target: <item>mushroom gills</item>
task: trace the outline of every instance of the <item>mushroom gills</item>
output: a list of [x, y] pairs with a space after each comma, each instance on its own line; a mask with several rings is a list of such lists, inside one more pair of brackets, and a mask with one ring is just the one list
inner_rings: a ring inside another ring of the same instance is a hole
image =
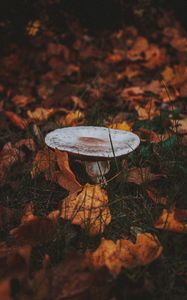
[[109, 171], [110, 169], [110, 161], [108, 160], [104, 160], [106, 161], [85, 161], [85, 168], [88, 175], [89, 175], [93, 182], [100, 183], [104, 185], [107, 185], [107, 182], [105, 176]]

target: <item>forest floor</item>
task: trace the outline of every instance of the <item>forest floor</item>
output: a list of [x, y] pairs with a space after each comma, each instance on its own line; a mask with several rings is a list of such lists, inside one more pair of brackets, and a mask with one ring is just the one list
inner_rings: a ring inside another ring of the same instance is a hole
[[[187, 124], [186, 109], [187, 87], [187, 33], [171, 13], [158, 17], [154, 31], [144, 33], [133, 26], [125, 26], [115, 31], [99, 31], [91, 33], [74, 20], [70, 20], [68, 32], [56, 33], [51, 29], [44, 28], [38, 19], [27, 26], [28, 41], [22, 45], [11, 43], [0, 58], [0, 257], [0, 300], [81, 299], [99, 300], [166, 299], [186, 299], [187, 271], [187, 255], [185, 243], [187, 228], [187, 186], [186, 182], [187, 170]], [[141, 140], [140, 146], [123, 160], [113, 162], [105, 186], [91, 182], [80, 162], [65, 153], [50, 150], [45, 144], [44, 139], [47, 133], [57, 128], [82, 125], [91, 125], [131, 131], [137, 134]]]

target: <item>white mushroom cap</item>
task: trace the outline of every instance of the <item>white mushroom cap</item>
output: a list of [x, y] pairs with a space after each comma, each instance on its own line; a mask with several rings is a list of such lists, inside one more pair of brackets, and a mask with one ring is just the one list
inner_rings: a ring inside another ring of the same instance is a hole
[[75, 155], [78, 155], [80, 159], [83, 157], [95, 159], [99, 158], [100, 160], [123, 156], [131, 152], [137, 148], [140, 142], [139, 137], [135, 134], [128, 131], [111, 129], [103, 127], [85, 126], [80, 126], [76, 127], [68, 127], [55, 130], [47, 134], [45, 138], [45, 142], [49, 147], [63, 151], [65, 151]]

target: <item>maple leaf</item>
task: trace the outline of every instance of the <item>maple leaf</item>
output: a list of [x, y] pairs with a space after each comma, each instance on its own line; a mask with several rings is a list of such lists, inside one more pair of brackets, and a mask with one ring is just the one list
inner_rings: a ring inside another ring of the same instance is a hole
[[46, 120], [53, 115], [58, 112], [67, 112], [67, 110], [62, 108], [56, 109], [52, 108], [48, 109], [40, 107], [37, 108], [33, 111], [28, 110], [27, 113], [28, 117], [35, 120], [36, 121], [42, 121]]
[[144, 182], [148, 182], [160, 179], [160, 178], [164, 176], [161, 174], [157, 174], [151, 173], [150, 168], [151, 167], [148, 167], [144, 168], [133, 168], [129, 169], [127, 179], [128, 182], [135, 183], [135, 184], [140, 185], [144, 183]]
[[116, 241], [116, 243], [111, 240], [106, 240], [103, 238], [98, 248], [93, 252], [87, 252], [87, 256], [88, 256], [92, 265], [95, 269], [99, 269], [105, 266], [108, 268], [114, 277], [120, 273], [122, 267], [127, 268], [133, 268], [137, 266], [140, 266], [149, 264], [153, 261], [159, 257], [163, 249], [157, 237], [149, 233], [138, 233], [136, 239], [136, 243], [134, 244], [129, 240], [122, 239]]
[[133, 86], [135, 87], [131, 87], [123, 89], [121, 93], [121, 97], [125, 99], [124, 100], [132, 101], [133, 100], [141, 100], [143, 99], [144, 89], [138, 86]]
[[11, 111], [5, 111], [4, 113], [9, 120], [17, 127], [23, 130], [27, 128], [28, 124], [27, 120], [24, 119], [19, 116], [15, 113]]
[[187, 210], [183, 210], [177, 209], [173, 207], [169, 210], [165, 209], [163, 209], [162, 213], [158, 220], [156, 220], [155, 224], [154, 224], [156, 228], [176, 232], [187, 232], [187, 224], [185, 223], [184, 223], [187, 217]]
[[66, 219], [71, 220], [72, 224], [76, 224], [81, 226], [82, 228], [87, 229], [91, 235], [95, 235], [104, 231], [105, 226], [110, 223], [111, 219], [110, 211], [108, 207], [108, 197], [105, 190], [104, 190], [98, 185], [94, 185], [86, 184], [80, 193], [76, 193], [72, 194], [63, 200], [60, 209], [60, 217]]
[[82, 187], [78, 181], [77, 181], [75, 176], [73, 172], [71, 171], [69, 163], [68, 154], [67, 152], [63, 152], [56, 149], [55, 150], [57, 161], [57, 163], [59, 167], [61, 172], [60, 173], [56, 173], [57, 175], [57, 181], [59, 184], [61, 186], [66, 189], [71, 193], [75, 192], [76, 191], [81, 190]]

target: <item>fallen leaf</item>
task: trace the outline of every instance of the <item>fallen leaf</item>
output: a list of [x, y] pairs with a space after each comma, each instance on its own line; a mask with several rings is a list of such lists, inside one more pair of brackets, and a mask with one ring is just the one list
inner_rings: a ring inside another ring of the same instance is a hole
[[146, 107], [139, 106], [141, 105], [136, 105], [135, 108], [138, 114], [138, 119], [141, 120], [148, 120], [146, 119], [152, 120], [154, 117], [159, 115], [160, 113], [157, 109], [154, 101], [152, 101], [154, 100], [150, 101], [144, 106]]
[[114, 123], [108, 126], [108, 128], [110, 128], [120, 130], [131, 131], [132, 127], [126, 122], [124, 121], [120, 123]]
[[11, 277], [14, 278], [23, 279], [28, 275], [29, 263], [30, 263], [31, 247], [29, 246], [22, 246], [8, 245], [4, 242], [3, 242], [1, 243], [0, 244], [0, 277], [3, 278]]
[[5, 207], [1, 205], [0, 206], [0, 229], [3, 228], [7, 225], [13, 222], [15, 219], [14, 213], [12, 209], [7, 207]]
[[86, 184], [83, 188], [81, 192], [72, 194], [63, 200], [60, 210], [60, 218], [71, 220], [72, 224], [80, 225], [83, 228], [88, 230], [91, 235], [95, 235], [104, 231], [105, 226], [109, 224], [111, 219], [110, 211], [108, 205], [108, 197], [106, 191], [102, 189], [99, 185], [94, 185]]
[[131, 87], [123, 89], [120, 96], [126, 100], [132, 101], [135, 100], [135, 101], [137, 100], [141, 100], [143, 99], [144, 89], [138, 86], [133, 86], [135, 87]]
[[93, 275], [89, 269], [89, 262], [87, 258], [75, 254], [67, 257], [65, 261], [61, 264], [57, 266], [52, 268], [51, 273], [52, 271], [52, 280], [51, 295], [51, 299], [64, 299], [68, 298], [77, 299], [87, 299], [87, 292], [84, 298], [84, 293], [88, 290], [93, 282]]
[[55, 166], [56, 162], [56, 157], [54, 152], [47, 147], [46, 147], [43, 149], [38, 151], [36, 155], [32, 164], [33, 164], [32, 171], [31, 169], [31, 174], [32, 178], [41, 173], [44, 173], [47, 180], [56, 180], [55, 172], [56, 170]]
[[[57, 112], [58, 112], [58, 110], [53, 108], [48, 109], [40, 107], [37, 108], [33, 111], [28, 110], [27, 113], [28, 117], [33, 120], [38, 121], [42, 121], [46, 120], [50, 117]], [[61, 109], [60, 111], [62, 111]], [[66, 113], [66, 110], [65, 111]]]
[[126, 58], [126, 55], [125, 51], [117, 49], [114, 49], [114, 53], [108, 55], [106, 59], [106, 62], [109, 63], [118, 63], [122, 61]]
[[139, 129], [138, 129], [137, 133], [141, 139], [141, 141], [146, 142], [144, 141], [151, 143], [156, 144], [166, 140], [170, 137], [170, 134], [168, 133], [163, 134], [159, 134], [151, 130], [145, 128], [141, 128]]
[[29, 150], [34, 152], [35, 150], [35, 144], [33, 139], [29, 138], [27, 139], [22, 139], [15, 143], [15, 147], [19, 149], [20, 148], [23, 146], [26, 146]]
[[23, 95], [17, 95], [13, 97], [12, 100], [12, 101], [14, 104], [15, 105], [21, 107], [25, 107], [28, 103], [29, 105], [30, 99], [30, 97]]
[[15, 113], [10, 111], [5, 111], [4, 113], [7, 118], [17, 127], [24, 130], [25, 129], [27, 128], [28, 124], [27, 120], [24, 119], [19, 116]]
[[77, 181], [75, 176], [70, 168], [68, 156], [68, 154], [67, 152], [63, 152], [56, 149], [55, 150], [57, 161], [58, 167], [59, 165], [60, 172], [61, 173], [57, 174], [57, 181], [61, 187], [65, 188], [66, 189], [71, 193], [81, 190], [82, 187], [78, 181]]
[[24, 245], [26, 244], [31, 245], [35, 245], [51, 240], [55, 232], [55, 222], [52, 220], [46, 217], [39, 217], [34, 215], [33, 212], [33, 207], [32, 203], [30, 203], [26, 206], [24, 215], [22, 216], [21, 223], [18, 227], [15, 228], [10, 231], [10, 235], [12, 235], [18, 243]]
[[152, 70], [153, 69], [167, 62], [167, 58], [166, 56], [165, 49], [160, 49], [157, 45], [151, 44], [149, 48], [145, 53], [145, 58], [146, 62], [143, 64], [144, 66], [145, 67]]
[[167, 83], [170, 83], [171, 81], [175, 76], [175, 75], [172, 68], [168, 66], [166, 66], [162, 73], [161, 72], [163, 80]]
[[151, 173], [150, 168], [151, 167], [147, 167], [145, 168], [131, 168], [128, 172], [127, 181], [139, 185], [143, 184], [145, 182], [150, 182], [156, 180], [157, 180], [163, 177], [163, 175], [161, 174], [157, 174]]
[[186, 224], [187, 216], [187, 210], [183, 210], [172, 208], [170, 210], [164, 209], [163, 210], [161, 215], [158, 220], [156, 220], [155, 224], [154, 222], [155, 228], [162, 229], [175, 232], [187, 232], [187, 222]]
[[141, 36], [137, 38], [132, 48], [127, 52], [127, 56], [129, 60], [134, 61], [140, 60], [144, 60], [145, 56], [144, 54], [148, 48], [149, 46], [149, 44], [146, 38]]
[[85, 117], [85, 114], [79, 110], [75, 110], [70, 112], [65, 116], [58, 118], [58, 121], [57, 121], [60, 125], [67, 126], [74, 126], [78, 124], [79, 124], [79, 122], [83, 121]]
[[0, 299], [5, 300], [13, 300], [12, 295], [10, 280], [8, 279], [0, 281]]
[[6, 178], [9, 172], [11, 167], [18, 161], [23, 159], [24, 157], [24, 153], [20, 150], [14, 147], [11, 143], [6, 143], [0, 153], [0, 185], [3, 185]]
[[157, 237], [149, 233], [137, 233], [136, 241], [135, 245], [131, 240], [117, 240], [116, 243], [111, 240], [107, 240], [103, 239], [102, 240], [98, 248], [93, 252], [88, 252], [87, 255], [89, 258], [92, 265], [95, 269], [99, 269], [103, 267], [107, 267], [115, 278], [120, 272], [122, 267], [127, 268], [133, 268], [139, 266], [150, 264], [153, 261], [159, 257], [163, 249]]
[[146, 189], [146, 191], [148, 196], [154, 203], [159, 204], [166, 205], [168, 201], [167, 197], [165, 197], [157, 195], [157, 192], [155, 188], [148, 188], [150, 189]]

